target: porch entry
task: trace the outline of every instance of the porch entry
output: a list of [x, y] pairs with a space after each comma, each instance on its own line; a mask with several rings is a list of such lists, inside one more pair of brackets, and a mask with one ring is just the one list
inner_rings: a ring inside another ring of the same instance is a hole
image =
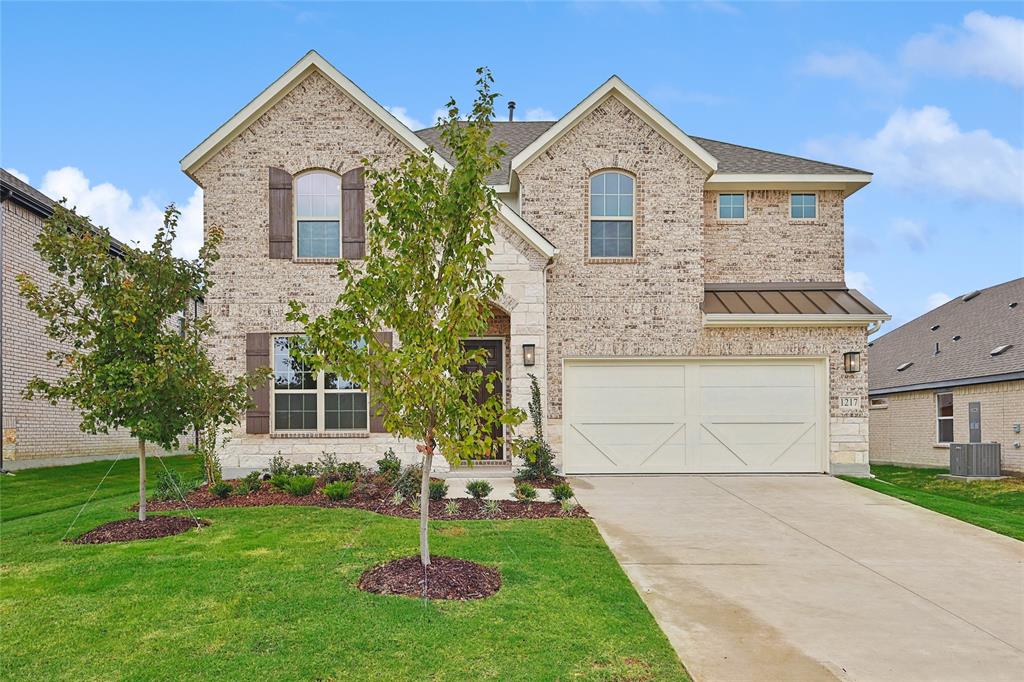
[[[504, 341], [499, 338], [480, 338], [478, 339], [465, 339], [462, 343], [465, 348], [471, 350], [484, 349], [487, 355], [483, 368], [484, 375], [497, 374], [493, 387], [493, 392], [504, 396], [503, 370], [504, 358]], [[500, 460], [505, 458], [504, 442], [500, 447], [494, 449], [490, 452], [480, 453], [479, 458], [485, 460]], [[488, 399], [491, 394], [483, 383], [478, 389], [477, 400], [478, 404], [482, 403]], [[503, 426], [499, 424], [494, 427], [493, 437], [501, 438], [503, 434]], [[464, 371], [473, 371], [480, 368], [474, 365], [464, 367]]]

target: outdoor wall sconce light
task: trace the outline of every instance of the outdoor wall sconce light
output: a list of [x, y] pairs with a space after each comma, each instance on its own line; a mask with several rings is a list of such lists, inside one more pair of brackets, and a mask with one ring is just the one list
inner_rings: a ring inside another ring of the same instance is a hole
[[535, 366], [535, 344], [523, 344], [523, 364], [528, 367]]
[[861, 367], [860, 358], [860, 352], [848, 352], [844, 354], [844, 368], [846, 373], [858, 373]]

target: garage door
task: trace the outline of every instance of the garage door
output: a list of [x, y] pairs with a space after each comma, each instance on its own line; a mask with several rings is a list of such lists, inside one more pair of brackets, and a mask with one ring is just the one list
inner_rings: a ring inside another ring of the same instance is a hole
[[623, 473], [818, 472], [826, 470], [825, 443], [826, 389], [824, 360], [778, 360], [754, 358], [747, 360], [628, 361], [567, 361], [564, 368], [563, 425], [564, 466], [567, 473]]

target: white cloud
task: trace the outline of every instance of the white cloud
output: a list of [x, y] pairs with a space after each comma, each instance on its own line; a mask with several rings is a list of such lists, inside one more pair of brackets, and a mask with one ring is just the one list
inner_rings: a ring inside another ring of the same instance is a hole
[[420, 130], [428, 126], [409, 114], [407, 108], [403, 106], [394, 106], [390, 107], [384, 107], [401, 122], [413, 131]]
[[814, 141], [808, 144], [809, 152], [849, 159], [850, 163], [875, 171], [878, 181], [925, 192], [939, 192], [969, 199], [978, 198], [1024, 203], [1024, 194], [1019, 190], [1024, 184], [1024, 149], [993, 135], [986, 129], [963, 131], [952, 118], [948, 110], [934, 106], [926, 106], [916, 110], [897, 109], [889, 118], [883, 128], [870, 138], [849, 138], [840, 142]]
[[1024, 20], [1009, 16], [992, 16], [983, 11], [973, 11], [965, 16], [961, 28], [941, 27], [930, 33], [914, 36], [906, 45], [903, 52], [903, 60], [908, 66], [956, 76], [979, 75], [1020, 87], [1024, 86]]
[[[108, 183], [93, 185], [80, 169], [69, 166], [57, 170], [46, 172], [40, 190], [55, 200], [66, 198], [69, 206], [74, 206], [79, 214], [87, 216], [94, 223], [108, 228], [114, 237], [124, 242], [137, 244], [148, 249], [157, 228], [163, 223], [163, 208], [147, 197], [136, 200], [125, 190]], [[174, 249], [175, 255], [191, 258], [196, 256], [203, 240], [203, 203], [202, 190], [197, 187], [184, 204], [177, 206], [181, 212]]]
[[892, 221], [891, 228], [894, 235], [901, 240], [905, 242], [910, 249], [917, 252], [922, 252], [927, 248], [929, 241], [929, 236], [927, 228], [924, 223], [904, 218], [897, 218]]
[[523, 120], [528, 121], [542, 121], [555, 120], [556, 118], [554, 114], [545, 108], [539, 107], [535, 107], [533, 108], [527, 109], [523, 117]]
[[851, 288], [859, 290], [862, 293], [870, 295], [875, 290], [870, 277], [867, 273], [860, 271], [846, 271], [844, 275], [847, 285]]
[[814, 52], [804, 58], [801, 68], [803, 73], [831, 78], [848, 78], [865, 87], [877, 89], [898, 90], [904, 86], [903, 79], [894, 74], [891, 69], [876, 57], [865, 51], [856, 49], [848, 49], [832, 53]]
[[26, 174], [21, 172], [16, 169], [12, 168], [5, 168], [6, 171], [26, 184], [30, 184], [29, 176]]
[[936, 292], [931, 294], [927, 297], [926, 304], [927, 305], [926, 312], [934, 309], [952, 300], [952, 297], [943, 292]]

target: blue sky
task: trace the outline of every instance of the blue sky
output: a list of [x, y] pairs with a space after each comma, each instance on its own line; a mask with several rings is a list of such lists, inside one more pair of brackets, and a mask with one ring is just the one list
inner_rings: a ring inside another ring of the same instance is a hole
[[499, 91], [516, 100], [520, 116], [559, 117], [615, 72], [689, 133], [873, 170], [876, 181], [847, 201], [847, 278], [894, 315], [894, 323], [905, 322], [947, 297], [1024, 275], [1024, 15], [1019, 4], [906, 3], [465, 3], [453, 4], [205, 3], [1, 3], [0, 8], [0, 166], [17, 171], [51, 194], [65, 194], [122, 238], [146, 239], [163, 205], [173, 200], [184, 208], [182, 249], [195, 249], [201, 225], [201, 197], [177, 161], [312, 47], [381, 103], [426, 124], [450, 94], [468, 102], [476, 65], [492, 67]]

